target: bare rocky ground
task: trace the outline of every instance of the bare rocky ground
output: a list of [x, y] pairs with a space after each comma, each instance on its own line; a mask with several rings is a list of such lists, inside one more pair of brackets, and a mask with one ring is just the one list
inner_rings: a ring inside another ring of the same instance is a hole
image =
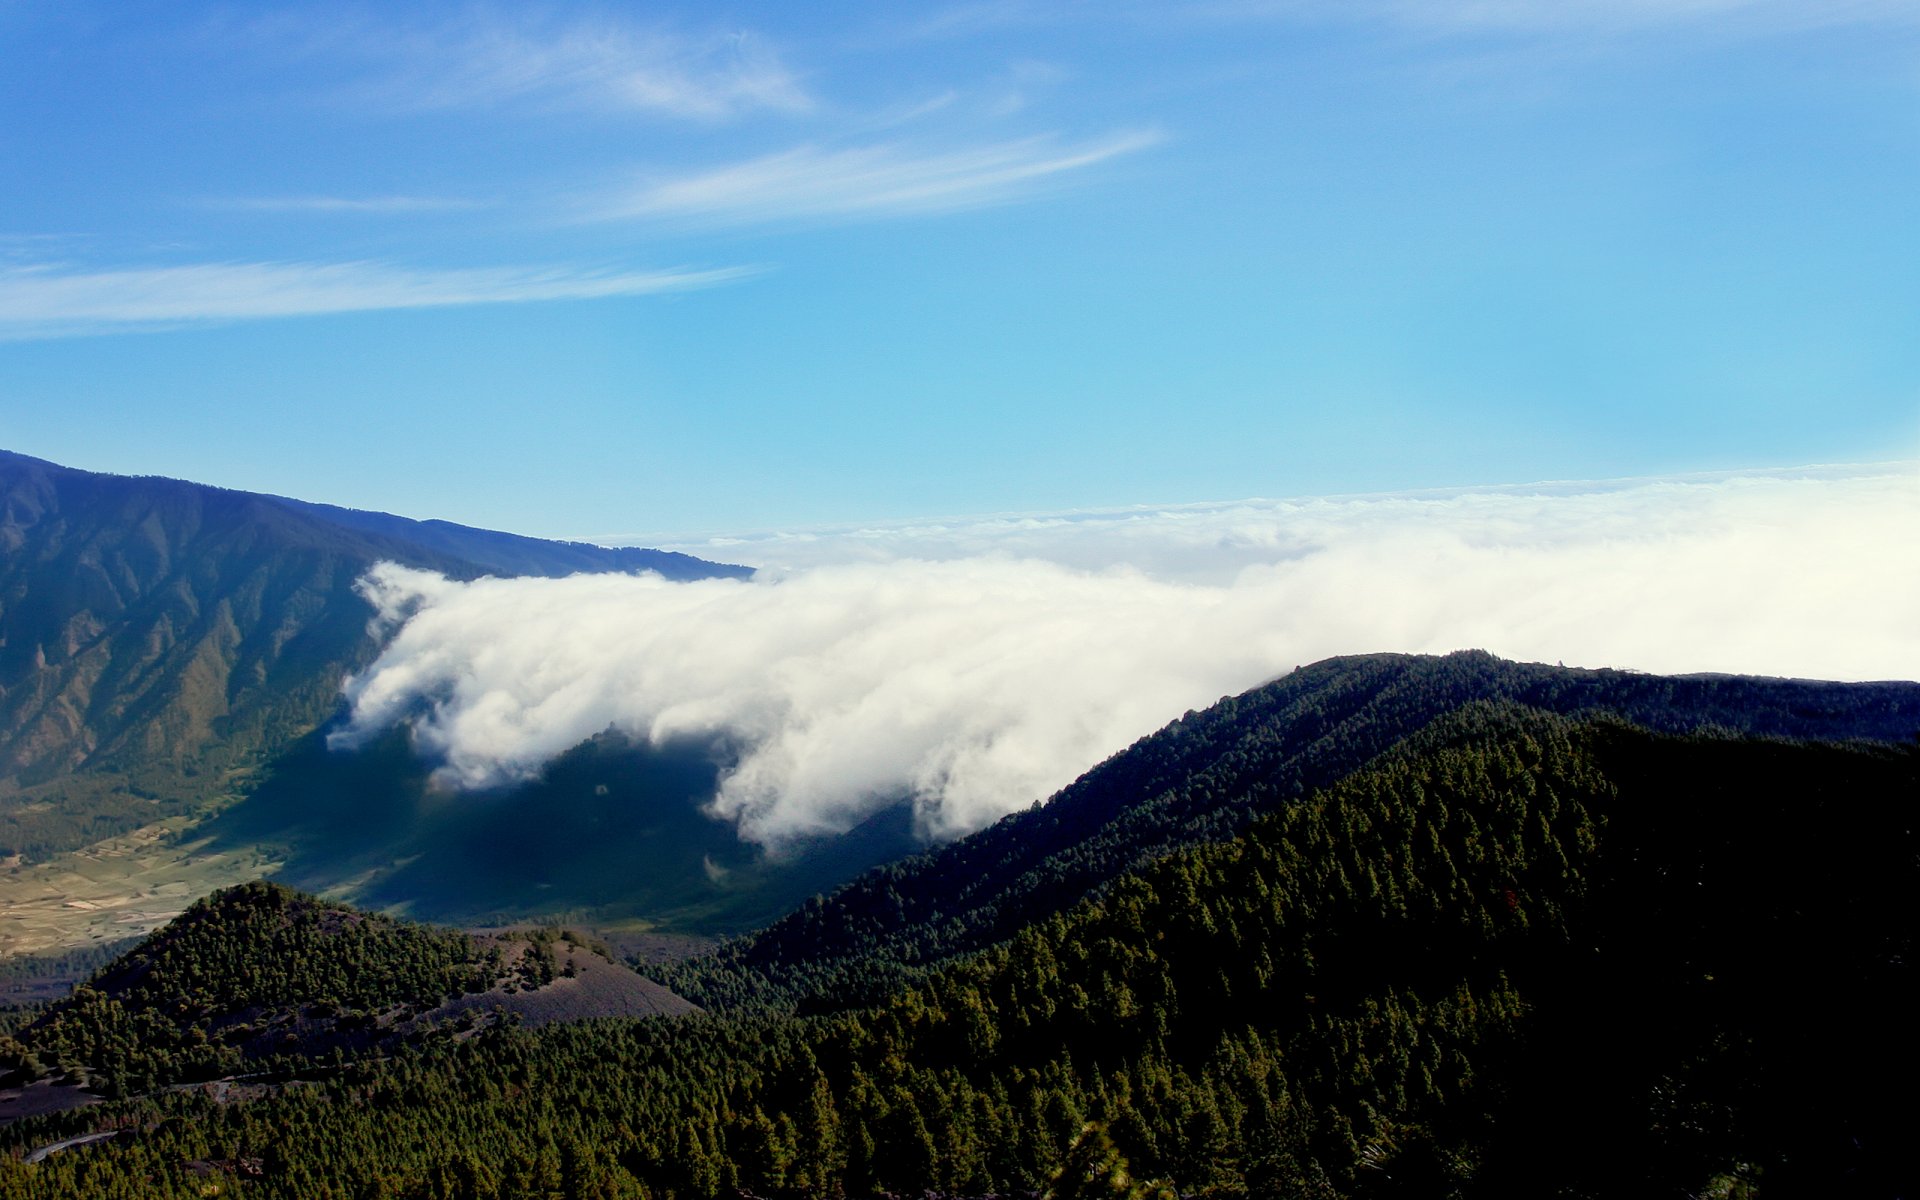
[[[559, 940], [554, 946], [553, 979], [533, 989], [515, 983], [510, 977], [490, 990], [464, 995], [422, 1015], [421, 1021], [446, 1021], [469, 1012], [516, 1014], [524, 1027], [534, 1027], [558, 1021], [575, 1021], [606, 1017], [678, 1016], [699, 1012], [699, 1008], [663, 986], [581, 945]], [[521, 942], [520, 956], [539, 952], [536, 948]]]
[[0, 1126], [29, 1117], [64, 1111], [100, 1103], [100, 1097], [82, 1087], [49, 1080], [41, 1080], [26, 1086], [0, 1089]]
[[665, 963], [698, 956], [711, 950], [719, 944], [717, 938], [696, 935], [669, 933], [655, 931], [596, 927], [590, 931], [607, 943], [615, 953], [615, 957], [642, 964]]

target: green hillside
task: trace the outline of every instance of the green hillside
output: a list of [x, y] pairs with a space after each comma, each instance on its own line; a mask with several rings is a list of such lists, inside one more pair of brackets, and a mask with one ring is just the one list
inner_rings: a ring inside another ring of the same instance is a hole
[[[0, 1070], [11, 1072], [14, 1087], [52, 1076], [115, 1097], [144, 1094], [167, 1084], [273, 1071], [296, 1072], [438, 1036], [464, 1035], [511, 1012], [553, 1021], [627, 1012], [688, 1012], [692, 1006], [610, 961], [608, 951], [583, 936], [546, 927], [477, 936], [358, 910], [268, 883], [258, 882], [223, 890], [196, 903], [163, 929], [103, 965], [69, 996], [49, 1005], [0, 1043]], [[595, 985], [556, 987], [563, 975], [571, 985], [585, 974]]]
[[1387, 1197], [1732, 1195], [1889, 1197], [1912, 1194], [1916, 983], [1912, 895], [1920, 880], [1920, 751], [1914, 747], [1650, 731], [1606, 719], [1573, 719], [1495, 699], [1458, 706], [1355, 771], [1284, 804], [1231, 839], [1188, 848], [1113, 878], [1096, 895], [1030, 921], [1005, 940], [932, 968], [870, 1004], [823, 1016], [720, 1016], [493, 1031], [226, 1105], [184, 1092], [19, 1123], [0, 1135], [22, 1149], [98, 1128], [127, 1132], [28, 1167], [0, 1159], [0, 1195], [201, 1195], [210, 1184], [262, 1196], [766, 1196], [984, 1194]]
[[240, 1070], [245, 1062], [288, 1053], [308, 1054], [314, 1046], [366, 1045], [380, 1040], [394, 1010], [424, 1013], [451, 997], [488, 989], [504, 967], [501, 952], [460, 933], [407, 923], [330, 904], [272, 884], [256, 883], [223, 891], [197, 903], [170, 925], [112, 963], [16, 1035], [18, 1043], [7, 1052], [28, 1079], [51, 1069], [95, 1081], [112, 1095], [137, 1094], [180, 1079], [211, 1078]]

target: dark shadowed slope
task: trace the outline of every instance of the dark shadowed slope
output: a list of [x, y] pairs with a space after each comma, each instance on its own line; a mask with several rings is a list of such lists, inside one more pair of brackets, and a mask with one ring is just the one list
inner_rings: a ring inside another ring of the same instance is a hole
[[99, 475], [0, 451], [0, 853], [36, 856], [92, 842], [223, 792], [225, 772], [254, 764], [322, 722], [336, 704], [341, 676], [368, 661], [375, 647], [366, 625], [371, 612], [353, 584], [372, 564], [388, 560], [464, 578], [507, 573], [562, 575], [578, 571], [656, 569], [677, 578], [745, 572], [680, 556], [559, 543], [294, 502], [167, 479]]
[[240, 856], [262, 847], [282, 864], [273, 874], [280, 882], [429, 920], [468, 924], [539, 918], [594, 923], [640, 918], [680, 930], [731, 934], [764, 925], [810, 895], [834, 887], [871, 867], [923, 849], [905, 808], [890, 811], [843, 836], [816, 839], [773, 861], [737, 836], [733, 826], [703, 811], [716, 789], [723, 749], [692, 741], [656, 746], [611, 731], [558, 756], [534, 780], [490, 790], [449, 795], [429, 785], [432, 766], [413, 753], [403, 728], [354, 751], [327, 750], [320, 734], [309, 735], [265, 768], [249, 795], [198, 827], [191, 836], [211, 838], [207, 850]]
[[1180, 847], [1229, 838], [1254, 820], [1354, 771], [1438, 718], [1471, 702], [1502, 701], [1568, 715], [1612, 714], [1664, 733], [1714, 728], [1758, 735], [1911, 742], [1920, 728], [1920, 683], [1845, 684], [1722, 676], [1670, 677], [1511, 663], [1478, 651], [1440, 657], [1380, 655], [1330, 659], [1186, 717], [1096, 767], [1050, 800], [954, 844], [869, 873], [828, 898], [811, 903], [758, 934], [671, 970], [673, 986], [707, 1007], [768, 1002], [831, 1007], [864, 1001], [894, 986], [900, 971], [994, 944], [1047, 914], [1059, 912], [1111, 878]]

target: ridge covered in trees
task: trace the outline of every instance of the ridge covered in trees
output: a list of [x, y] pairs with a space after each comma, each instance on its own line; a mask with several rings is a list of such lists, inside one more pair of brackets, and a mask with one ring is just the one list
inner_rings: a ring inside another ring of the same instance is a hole
[[[1908, 1149], [1920, 1108], [1905, 1082], [1918, 1064], [1913, 896], [1920, 879], [1920, 746], [1867, 741], [1858, 711], [1785, 712], [1844, 740], [1807, 740], [1804, 728], [1733, 732], [1719, 716], [1660, 731], [1575, 706], [1568, 716], [1496, 692], [1427, 704], [1425, 720], [1337, 777], [1310, 785], [1224, 836], [1133, 863], [1058, 910], [1036, 910], [1006, 936], [897, 974], [874, 998], [796, 1013], [790, 999], [697, 1017], [488, 1028], [467, 1039], [419, 1043], [238, 1099], [179, 1089], [7, 1126], [0, 1143], [23, 1151], [99, 1130], [115, 1137], [27, 1164], [0, 1157], [0, 1195], [349, 1197], [1054, 1195], [1397, 1196], [1910, 1195], [1919, 1180]], [[1164, 758], [1161, 773], [1135, 762], [1147, 796], [1197, 794], [1184, 769]]]
[[1020, 812], [969, 838], [869, 872], [822, 901], [808, 903], [766, 929], [726, 945], [712, 956], [667, 968], [663, 976], [676, 990], [708, 1008], [751, 1005], [818, 1011], [876, 1000], [920, 968], [997, 943], [1044, 916], [1062, 911], [1117, 875], [1181, 847], [1229, 838], [1249, 823], [1353, 772], [1463, 705], [1496, 699], [1569, 716], [1609, 715], [1663, 733], [1720, 730], [1767, 736], [1910, 743], [1920, 729], [1920, 684], [1849, 684], [1727, 676], [1666, 677], [1611, 670], [1580, 670], [1510, 662], [1476, 650], [1436, 657], [1386, 654], [1328, 659], [1181, 719], [1098, 765], [1043, 806]]
[[[526, 1008], [529, 995], [585, 968], [631, 974], [611, 963], [608, 948], [570, 931], [542, 928], [483, 936], [404, 921], [321, 900], [276, 884], [258, 882], [224, 890], [197, 902], [172, 923], [97, 971], [69, 996], [33, 1015], [0, 1042], [0, 1063], [18, 1085], [49, 1077], [90, 1086], [110, 1097], [136, 1096], [173, 1083], [328, 1066], [431, 1036], [466, 1033]], [[660, 988], [652, 996], [624, 997], [645, 1010], [690, 1011], [692, 1007]], [[653, 988], [636, 978], [629, 994]]]

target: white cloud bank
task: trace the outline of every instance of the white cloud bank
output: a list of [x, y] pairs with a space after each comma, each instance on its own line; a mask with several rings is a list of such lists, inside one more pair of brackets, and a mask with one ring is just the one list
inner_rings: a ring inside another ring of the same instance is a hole
[[[1512, 658], [1668, 672], [1723, 671], [1848, 679], [1920, 678], [1920, 476], [1905, 468], [1869, 472], [1200, 507], [1094, 521], [1054, 517], [1004, 531], [1003, 551], [938, 561], [898, 556], [945, 539], [896, 532], [885, 550], [854, 540], [865, 560], [762, 573], [760, 580], [682, 583], [612, 575], [464, 583], [384, 565], [362, 585], [385, 619], [402, 623], [376, 664], [348, 684], [351, 741], [414, 715], [417, 746], [443, 762], [441, 781], [470, 788], [528, 777], [558, 753], [611, 726], [649, 739], [722, 735], [741, 752], [714, 805], [747, 838], [774, 845], [797, 834], [842, 829], [906, 793], [934, 836], [962, 834], [1058, 789], [1088, 766], [1182, 713], [1328, 655], [1385, 650], [1439, 652], [1478, 646]], [[1197, 582], [1209, 552], [1235, 571], [1226, 582]], [[1124, 549], [1133, 565], [1092, 570], [1084, 560]]]

